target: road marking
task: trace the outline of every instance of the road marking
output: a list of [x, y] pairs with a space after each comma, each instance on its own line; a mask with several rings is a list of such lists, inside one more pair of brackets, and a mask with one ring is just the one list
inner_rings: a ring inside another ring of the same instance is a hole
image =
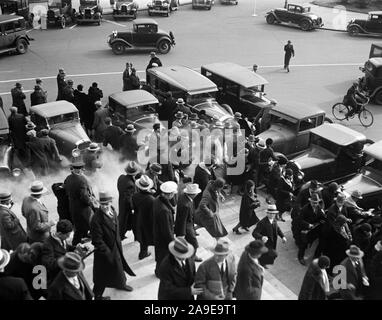
[[[1, 93], [0, 91], [0, 95], [8, 95], [12, 93], [10, 92], [3, 92]], [[24, 93], [32, 92], [34, 90], [23, 90]]]
[[101, 20], [115, 25], [116, 25], [124, 27], [127, 27], [127, 25], [125, 25], [112, 21], [104, 19]]
[[76, 24], [75, 24], [68, 29], [72, 29], [78, 25]]
[[[341, 63], [337, 64], [306, 64], [294, 65], [290, 65], [291, 69], [293, 67], [330, 67], [353, 66], [361, 66], [365, 63]], [[109, 72], [95, 73], [81, 74], [77, 74], [67, 75], [67, 77], [80, 77], [97, 76], [114, 75], [118, 75], [124, 73], [121, 71], [117, 72]], [[46, 76], [42, 77], [38, 77], [18, 79], [6, 80], [0, 80], [0, 84], [5, 83], [17, 82], [26, 81], [35, 81], [36, 78], [45, 79], [55, 79], [57, 76]], [[267, 66], [259, 66], [259, 68], [283, 68], [283, 65], [269, 65]], [[146, 70], [140, 70], [136, 73], [145, 73]], [[193, 68], [193, 70], [199, 71], [201, 68]], [[247, 68], [251, 69], [253, 67], [248, 65]]]

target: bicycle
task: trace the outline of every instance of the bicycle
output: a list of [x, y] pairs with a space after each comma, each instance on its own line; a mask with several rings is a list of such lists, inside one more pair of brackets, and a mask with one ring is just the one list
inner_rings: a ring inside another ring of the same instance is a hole
[[353, 112], [350, 115], [350, 108], [341, 102], [335, 104], [332, 108], [332, 113], [335, 118], [340, 121], [352, 119], [357, 115], [361, 124], [365, 127], [369, 127], [373, 124], [374, 120], [373, 114], [367, 108], [366, 110], [366, 106], [369, 102], [369, 97], [365, 97], [365, 100], [362, 102], [358, 100], [357, 101], [357, 109]]

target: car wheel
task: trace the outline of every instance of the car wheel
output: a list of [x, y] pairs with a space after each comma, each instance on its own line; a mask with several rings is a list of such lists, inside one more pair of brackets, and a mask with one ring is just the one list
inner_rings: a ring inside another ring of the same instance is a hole
[[360, 29], [356, 26], [351, 26], [348, 30], [349, 35], [351, 36], [355, 36], [359, 35], [360, 31]]
[[119, 55], [123, 54], [125, 50], [125, 46], [124, 44], [120, 42], [117, 42], [112, 45], [112, 50], [114, 54]]
[[379, 105], [382, 105], [382, 90], [380, 90], [375, 94], [374, 99], [375, 103]]
[[171, 48], [171, 44], [170, 41], [166, 40], [161, 40], [158, 45], [158, 50], [161, 54], [165, 54], [169, 52]]
[[27, 52], [28, 46], [28, 44], [26, 40], [24, 39], [19, 39], [16, 44], [16, 49], [19, 54], [23, 54]]
[[275, 18], [272, 14], [269, 14], [266, 18], [266, 22], [269, 24], [274, 24], [276, 19]]
[[309, 31], [311, 28], [311, 22], [307, 20], [303, 20], [300, 24], [300, 26], [301, 30], [305, 31]]
[[61, 29], [67, 28], [66, 27], [66, 21], [65, 17], [61, 17], [60, 21], [60, 25]]

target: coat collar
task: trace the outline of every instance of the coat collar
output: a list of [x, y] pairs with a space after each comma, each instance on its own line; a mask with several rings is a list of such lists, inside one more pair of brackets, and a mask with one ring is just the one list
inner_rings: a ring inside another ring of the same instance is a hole
[[99, 208], [102, 218], [104, 221], [106, 226], [110, 228], [112, 231], [116, 232], [116, 228], [117, 220], [116, 213], [113, 207], [111, 207], [111, 209], [113, 212], [113, 219], [103, 210], [100, 208]]

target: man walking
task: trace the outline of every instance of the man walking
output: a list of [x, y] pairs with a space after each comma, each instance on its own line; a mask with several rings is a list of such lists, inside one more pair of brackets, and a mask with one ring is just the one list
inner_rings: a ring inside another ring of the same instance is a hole
[[95, 142], [99, 143], [103, 141], [103, 133], [106, 128], [105, 118], [110, 117], [110, 113], [109, 109], [105, 106], [106, 107], [102, 107], [102, 102], [100, 101], [96, 101], [95, 104], [97, 110], [94, 115], [94, 119], [92, 127], [93, 131], [93, 135], [92, 135]]
[[56, 80], [57, 78], [57, 87], [58, 91], [57, 98], [56, 100], [59, 101], [59, 100], [63, 100], [63, 91], [67, 84], [65, 79], [66, 75], [64, 69], [60, 68]]
[[292, 44], [290, 40], [289, 39], [287, 43], [284, 47], [285, 56], [284, 57], [284, 69], [288, 70], [287, 71], [287, 72], [291, 71], [289, 69], [290, 58], [295, 56], [295, 52]]

